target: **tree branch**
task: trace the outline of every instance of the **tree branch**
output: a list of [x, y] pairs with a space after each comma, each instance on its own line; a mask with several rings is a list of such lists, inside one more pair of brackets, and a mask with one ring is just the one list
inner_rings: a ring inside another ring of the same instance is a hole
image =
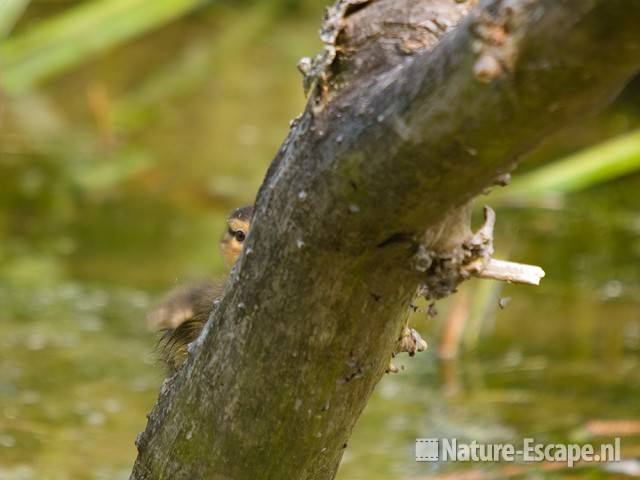
[[484, 268], [475, 274], [476, 277], [484, 279], [490, 279], [502, 281], [539, 286], [541, 280], [545, 275], [544, 270], [538, 266], [524, 264], [494, 259], [490, 259]]
[[440, 295], [454, 290], [466, 262], [482, 257], [485, 250], [474, 247], [468, 226], [452, 221], [469, 201], [513, 168], [516, 162], [548, 133], [608, 102], [640, 67], [640, 3], [635, 0], [486, 0], [454, 28], [473, 2], [404, 0], [340, 1], [330, 13], [322, 36], [328, 44], [319, 60], [306, 62], [307, 82], [311, 92], [309, 107], [293, 127], [270, 168], [257, 198], [256, 211], [243, 256], [229, 279], [226, 291], [182, 370], [166, 384], [138, 442], [139, 454], [131, 478], [333, 479], [353, 427], [375, 385], [382, 376], [403, 332], [411, 299], [419, 286], [429, 282], [428, 292]]

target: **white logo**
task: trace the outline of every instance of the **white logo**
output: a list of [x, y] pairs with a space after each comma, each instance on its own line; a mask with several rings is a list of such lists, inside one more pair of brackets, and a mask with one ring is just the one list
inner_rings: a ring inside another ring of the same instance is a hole
[[424, 462], [445, 461], [462, 462], [512, 462], [516, 461], [529, 462], [564, 462], [568, 467], [572, 467], [577, 463], [606, 462], [620, 462], [620, 438], [615, 438], [614, 444], [602, 444], [598, 446], [591, 444], [549, 444], [537, 443], [533, 438], [525, 438], [521, 445], [506, 443], [481, 443], [476, 441], [466, 442], [459, 442], [454, 438], [450, 439], [418, 438], [416, 442], [415, 456], [417, 461]]

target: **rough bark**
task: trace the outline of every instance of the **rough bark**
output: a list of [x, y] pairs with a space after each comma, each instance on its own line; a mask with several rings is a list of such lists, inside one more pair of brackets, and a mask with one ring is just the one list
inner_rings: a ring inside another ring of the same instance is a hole
[[547, 134], [606, 103], [640, 67], [640, 3], [636, 0], [487, 0], [454, 27], [469, 5], [451, 0], [338, 1], [322, 31], [328, 46], [319, 60], [303, 62], [311, 97], [308, 109], [294, 125], [269, 170], [257, 199], [257, 208], [246, 249], [229, 280], [225, 297], [219, 302], [183, 370], [167, 382], [138, 442], [139, 454], [131, 479], [332, 479], [353, 428], [372, 391], [386, 369], [416, 290], [426, 282], [433, 297], [450, 291], [461, 278], [451, 278], [443, 266], [469, 238], [468, 229], [448, 225], [466, 203], [492, 185]]

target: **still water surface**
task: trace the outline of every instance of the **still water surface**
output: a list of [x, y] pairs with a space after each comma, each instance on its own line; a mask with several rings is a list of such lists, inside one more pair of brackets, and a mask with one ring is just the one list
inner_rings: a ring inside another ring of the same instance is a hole
[[[277, 16], [263, 22], [263, 10], [221, 5], [117, 51], [48, 85], [40, 93], [13, 100], [2, 136], [0, 196], [0, 479], [127, 479], [135, 455], [134, 438], [143, 428], [163, 377], [154, 352], [155, 336], [145, 327], [145, 313], [165, 290], [191, 279], [225, 274], [216, 247], [228, 209], [251, 201], [290, 120], [305, 104], [294, 65], [299, 57], [317, 50], [314, 32], [318, 9], [302, 9], [297, 17]], [[478, 294], [477, 281], [466, 286], [458, 296], [438, 306], [440, 313], [434, 320], [418, 313], [412, 323], [430, 343], [430, 350], [411, 359], [400, 357], [403, 372], [384, 377], [357, 426], [344, 456], [340, 480], [416, 479], [478, 469], [474, 466], [414, 463], [414, 438], [443, 436], [482, 441], [519, 441], [525, 436], [548, 442], [606, 440], [589, 429], [593, 420], [614, 419], [637, 425], [640, 419], [640, 180], [637, 176], [571, 196], [555, 209], [499, 209], [497, 243], [502, 255], [543, 266], [548, 274], [541, 288], [513, 286]], [[637, 114], [624, 102], [556, 138], [538, 154], [539, 162], [638, 124]], [[465, 297], [485, 315], [469, 329], [467, 349], [457, 361], [440, 361], [437, 354], [442, 328], [454, 303]], [[95, 92], [106, 92], [117, 117], [106, 130], [95, 107]], [[167, 66], [185, 78], [186, 90], [159, 95]], [[640, 435], [623, 437], [623, 455], [639, 457]], [[565, 478], [568, 474], [530, 471], [520, 478]], [[241, 21], [265, 34], [258, 39], [239, 34]], [[571, 478], [602, 478], [603, 471], [579, 471]], [[489, 476], [504, 476], [503, 466], [485, 466]], [[222, 40], [238, 48], [220, 53], [215, 46]], [[504, 310], [497, 308], [498, 295], [512, 299]]]

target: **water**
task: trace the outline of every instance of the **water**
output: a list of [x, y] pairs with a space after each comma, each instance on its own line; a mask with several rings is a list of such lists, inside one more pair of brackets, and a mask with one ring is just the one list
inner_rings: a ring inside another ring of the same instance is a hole
[[[216, 247], [226, 213], [230, 208], [251, 202], [268, 165], [293, 118], [303, 108], [304, 100], [295, 64], [298, 58], [318, 50], [315, 32], [320, 1], [287, 15], [250, 4], [221, 4], [105, 56], [50, 84], [37, 94], [14, 100], [6, 112], [0, 146], [0, 479], [127, 479], [136, 452], [133, 442], [155, 400], [163, 375], [154, 353], [155, 335], [146, 328], [144, 314], [165, 290], [192, 279], [225, 274]], [[412, 323], [431, 344], [428, 352], [397, 361], [406, 369], [382, 380], [352, 435], [339, 476], [341, 480], [415, 479], [459, 473], [505, 476], [505, 466], [415, 463], [414, 438], [447, 436], [488, 441], [518, 441], [527, 436], [543, 441], [603, 441], [588, 430], [591, 421], [602, 419], [640, 421], [640, 216], [637, 193], [640, 179], [636, 176], [568, 197], [561, 209], [498, 210], [497, 244], [501, 256], [544, 266], [548, 276], [540, 288], [513, 286], [478, 289], [479, 281], [469, 282], [459, 295], [438, 306], [440, 313], [434, 320], [418, 313]], [[536, 163], [638, 124], [632, 92], [602, 115], [563, 133], [539, 151]], [[442, 330], [452, 306], [464, 296], [487, 312], [470, 323], [465, 350], [456, 361], [440, 361], [437, 354]], [[623, 456], [639, 457], [640, 436], [623, 437]], [[520, 478], [566, 478], [568, 472], [536, 472], [533, 468]], [[619, 478], [594, 469], [572, 473], [574, 477]], [[166, 72], [180, 72], [179, 84], [168, 87]], [[498, 296], [511, 298], [504, 311], [496, 307]], [[98, 98], [106, 94], [110, 123]]]

